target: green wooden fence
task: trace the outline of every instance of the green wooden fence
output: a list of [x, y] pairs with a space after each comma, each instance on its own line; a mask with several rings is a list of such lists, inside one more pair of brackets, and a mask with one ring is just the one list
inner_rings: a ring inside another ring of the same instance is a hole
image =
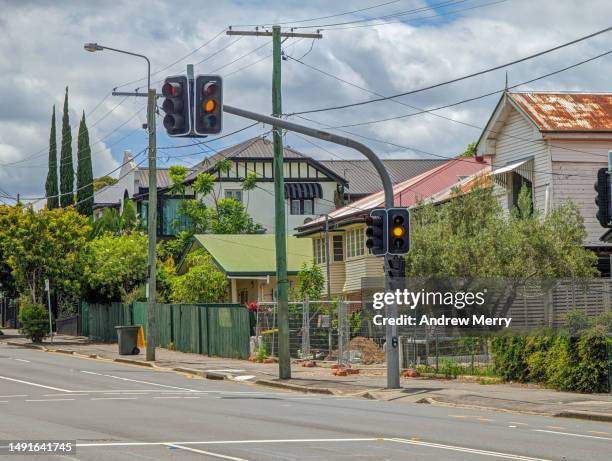
[[[242, 304], [156, 304], [155, 309], [156, 328], [155, 343], [160, 347], [173, 348], [179, 351], [203, 354], [223, 357], [247, 359], [249, 354], [249, 313]], [[147, 303], [139, 302], [127, 306], [116, 302], [111, 305], [83, 304], [82, 311], [82, 333], [93, 339], [104, 341], [116, 341], [116, 333], [114, 327], [118, 325], [142, 325], [147, 337]]]
[[81, 320], [82, 324], [81, 326], [83, 334], [94, 340], [106, 342], [116, 342], [118, 337], [114, 326], [127, 325], [132, 323], [131, 312], [131, 306], [120, 303], [104, 304], [91, 304], [83, 303]]

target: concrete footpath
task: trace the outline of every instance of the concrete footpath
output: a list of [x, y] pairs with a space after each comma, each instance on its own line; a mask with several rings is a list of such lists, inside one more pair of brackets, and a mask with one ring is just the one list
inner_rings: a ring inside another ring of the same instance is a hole
[[160, 348], [156, 350], [156, 361], [152, 363], [146, 362], [143, 354], [132, 356], [119, 356], [116, 344], [92, 342], [83, 337], [55, 336], [52, 344], [48, 339], [42, 344], [34, 345], [13, 330], [4, 329], [0, 341], [12, 345], [35, 348], [50, 352], [71, 354], [92, 359], [109, 360], [136, 365], [169, 370], [210, 379], [225, 379], [310, 393], [353, 396], [379, 400], [440, 405], [511, 412], [586, 419], [612, 422], [612, 394], [581, 394], [565, 392], [518, 384], [484, 384], [468, 379], [450, 379], [402, 378], [400, 390], [384, 390], [386, 380], [383, 369], [363, 368], [360, 373], [346, 376], [334, 376], [328, 364], [320, 364], [313, 368], [306, 368], [297, 363], [292, 364], [292, 380], [278, 380], [278, 364], [262, 364], [241, 360], [218, 358], [169, 350]]

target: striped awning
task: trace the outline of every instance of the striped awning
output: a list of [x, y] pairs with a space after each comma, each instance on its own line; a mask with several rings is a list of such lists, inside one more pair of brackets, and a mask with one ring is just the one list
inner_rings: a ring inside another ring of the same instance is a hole
[[322, 198], [322, 188], [320, 184], [315, 182], [301, 183], [293, 182], [291, 183], [285, 183], [285, 194], [286, 198], [293, 199], [305, 199]]

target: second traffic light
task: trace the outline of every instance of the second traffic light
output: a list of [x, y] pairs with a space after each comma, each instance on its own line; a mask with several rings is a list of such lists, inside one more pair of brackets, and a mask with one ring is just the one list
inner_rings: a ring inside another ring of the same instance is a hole
[[387, 253], [387, 210], [383, 209], [374, 209], [366, 219], [367, 228], [366, 231], [366, 247], [370, 250], [373, 255], [379, 256]]
[[597, 192], [597, 196], [595, 200], [598, 209], [596, 216], [601, 226], [607, 228], [612, 227], [611, 221], [612, 219], [612, 213], [611, 206], [612, 208], [611, 192], [612, 192], [610, 171], [606, 168], [602, 168], [598, 170], [597, 181], [595, 184], [595, 191]]
[[391, 208], [387, 210], [387, 220], [388, 244], [387, 253], [395, 255], [399, 255], [408, 253], [410, 246], [410, 230], [409, 225], [410, 223], [409, 212], [407, 208]]
[[222, 116], [223, 112], [222, 103], [222, 80], [220, 76], [206, 75], [199, 75], [195, 77], [194, 100], [194, 128], [195, 134], [200, 135], [216, 134], [221, 132], [222, 128]]
[[166, 78], [162, 87], [162, 94], [165, 99], [162, 104], [162, 109], [166, 114], [163, 120], [163, 124], [169, 136], [184, 136], [189, 134], [191, 130], [190, 121], [189, 86], [187, 76], [173, 76]]

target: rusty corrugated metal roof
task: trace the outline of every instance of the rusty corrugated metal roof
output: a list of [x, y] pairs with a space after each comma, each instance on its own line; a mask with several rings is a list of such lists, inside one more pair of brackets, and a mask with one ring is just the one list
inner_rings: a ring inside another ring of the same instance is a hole
[[513, 92], [508, 94], [512, 99], [543, 132], [612, 132], [612, 93], [582, 93], [524, 92]]

